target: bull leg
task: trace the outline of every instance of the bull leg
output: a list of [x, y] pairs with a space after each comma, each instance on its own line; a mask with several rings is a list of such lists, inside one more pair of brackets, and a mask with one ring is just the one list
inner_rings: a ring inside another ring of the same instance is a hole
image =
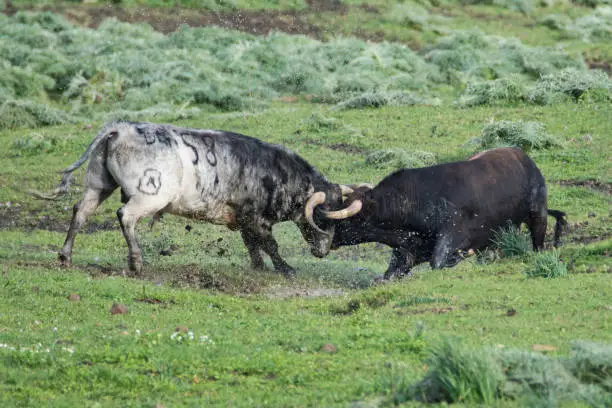
[[257, 241], [256, 236], [250, 231], [245, 229], [241, 229], [241, 234], [243, 241], [248, 250], [251, 261], [251, 265], [252, 269], [260, 270], [264, 270], [264, 262], [260, 251], [260, 247]]
[[271, 226], [266, 228], [262, 228], [260, 235], [260, 239], [261, 247], [265, 253], [269, 255], [273, 263], [275, 270], [280, 272], [287, 277], [295, 275], [295, 270], [288, 264], [284, 261], [278, 252], [278, 245], [272, 233]]
[[547, 211], [540, 211], [538, 212], [530, 212], [529, 217], [527, 224], [531, 234], [533, 249], [535, 251], [539, 251], [544, 248], [544, 244], [546, 232], [547, 224]]
[[123, 234], [127, 243], [129, 252], [128, 261], [129, 269], [139, 274], [142, 269], [142, 253], [135, 234], [135, 227], [139, 219], [146, 216], [152, 215], [166, 208], [167, 202], [161, 200], [138, 196], [134, 196], [116, 212], [119, 220]]
[[76, 235], [87, 219], [101, 203], [111, 195], [115, 188], [107, 190], [100, 189], [86, 188], [80, 201], [75, 204], [73, 208], [73, 215], [68, 233], [62, 248], [58, 254], [58, 259], [63, 266], [70, 266], [71, 264], [72, 249]]
[[414, 266], [415, 261], [415, 257], [411, 254], [404, 248], [393, 248], [392, 256], [387, 270], [384, 275], [383, 279], [388, 280], [395, 276], [409, 276], [411, 267]]

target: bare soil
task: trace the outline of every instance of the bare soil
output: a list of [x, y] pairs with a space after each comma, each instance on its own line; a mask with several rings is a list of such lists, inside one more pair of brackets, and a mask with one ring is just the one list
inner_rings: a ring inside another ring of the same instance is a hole
[[575, 180], [560, 180], [558, 183], [562, 186], [575, 186], [588, 188], [592, 190], [599, 191], [607, 194], [612, 196], [612, 183], [608, 183], [595, 180], [583, 180], [579, 181]]

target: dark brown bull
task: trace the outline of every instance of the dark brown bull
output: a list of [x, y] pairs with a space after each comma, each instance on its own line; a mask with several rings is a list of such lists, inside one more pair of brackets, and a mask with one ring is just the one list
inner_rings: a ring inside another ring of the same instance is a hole
[[359, 187], [349, 193], [345, 201], [346, 209], [322, 212], [329, 219], [337, 220], [331, 249], [346, 245], [353, 245], [365, 242], [377, 242], [392, 246], [393, 254], [385, 278], [409, 273], [410, 268], [417, 263], [429, 261], [433, 268], [450, 267], [460, 261], [462, 252], [484, 248], [490, 244], [494, 231], [509, 224], [517, 226], [525, 222], [530, 230], [534, 251], [543, 249], [548, 214], [557, 218], [555, 230], [554, 245], [558, 244], [562, 226], [565, 222], [563, 212], [547, 209], [547, 194], [545, 180], [533, 161], [519, 148], [497, 148], [477, 154], [468, 160], [422, 168], [399, 170], [386, 177], [375, 188]]

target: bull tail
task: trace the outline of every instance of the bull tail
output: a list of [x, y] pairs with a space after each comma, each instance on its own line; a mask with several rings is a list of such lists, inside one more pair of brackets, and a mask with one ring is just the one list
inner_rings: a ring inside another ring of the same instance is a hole
[[560, 244], [560, 238], [564, 228], [567, 224], [565, 217], [566, 213], [558, 210], [554, 210], [548, 209], [547, 211], [550, 216], [555, 217], [556, 221], [554, 229], [554, 233], [553, 246], [557, 248]]
[[[68, 193], [71, 184], [73, 180], [72, 172], [82, 166], [87, 161], [93, 150], [97, 148], [102, 142], [106, 140], [109, 135], [113, 133], [111, 126], [105, 126], [97, 135], [87, 148], [80, 158], [62, 171], [62, 178], [60, 183], [54, 190], [49, 193], [42, 193], [34, 190], [30, 190], [30, 194], [40, 199], [53, 200]], [[110, 124], [114, 125], [115, 123]]]

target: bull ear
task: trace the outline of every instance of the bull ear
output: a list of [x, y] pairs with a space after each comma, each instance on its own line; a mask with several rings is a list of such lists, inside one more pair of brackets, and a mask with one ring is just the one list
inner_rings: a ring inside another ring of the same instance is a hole
[[353, 216], [360, 212], [362, 208], [363, 204], [361, 200], [354, 200], [348, 207], [341, 210], [333, 211], [323, 211], [323, 213], [327, 218], [339, 220], [348, 218]]

